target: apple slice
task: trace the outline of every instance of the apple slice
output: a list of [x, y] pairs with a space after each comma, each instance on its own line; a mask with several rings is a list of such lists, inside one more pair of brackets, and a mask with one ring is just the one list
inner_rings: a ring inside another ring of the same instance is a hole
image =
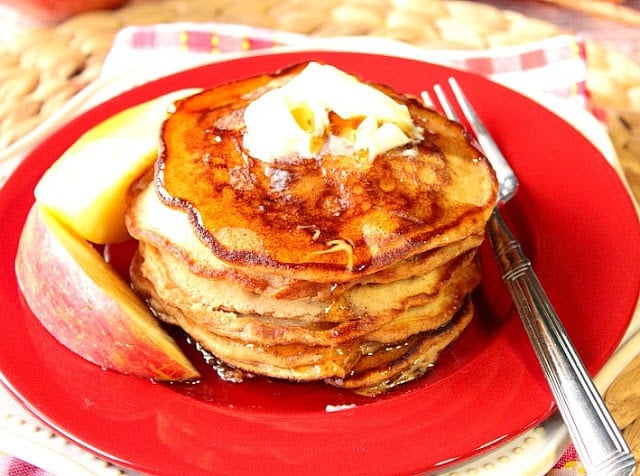
[[15, 265], [18, 283], [24, 297], [35, 316], [58, 341], [82, 357], [102, 367], [141, 377], [169, 381], [198, 379], [199, 374], [174, 341], [163, 329], [144, 303], [108, 264], [91, 244], [68, 229], [52, 215], [36, 204], [31, 208], [20, 238]]
[[100, 244], [121, 242], [129, 238], [124, 221], [126, 192], [133, 181], [138, 177], [152, 164], [156, 157], [160, 127], [167, 115], [168, 108], [177, 100], [199, 91], [198, 89], [183, 89], [122, 111], [97, 125], [83, 135], [48, 169], [35, 188], [36, 199], [52, 214], [86, 240]]

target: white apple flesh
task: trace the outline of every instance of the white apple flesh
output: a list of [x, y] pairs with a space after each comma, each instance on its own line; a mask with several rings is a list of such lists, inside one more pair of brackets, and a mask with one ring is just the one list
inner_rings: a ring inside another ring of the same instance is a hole
[[122, 111], [91, 128], [66, 150], [64, 154], [55, 161], [40, 179], [34, 191], [36, 200], [54, 216], [80, 236], [93, 243], [102, 244], [122, 242], [130, 238], [125, 225], [126, 194], [131, 183], [153, 164], [156, 158], [160, 127], [167, 115], [167, 111], [176, 100], [195, 93], [195, 88], [176, 91]]

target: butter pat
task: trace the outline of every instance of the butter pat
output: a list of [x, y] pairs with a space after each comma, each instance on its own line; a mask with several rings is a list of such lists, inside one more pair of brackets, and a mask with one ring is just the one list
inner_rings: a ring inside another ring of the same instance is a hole
[[[325, 143], [338, 147], [341, 153], [350, 150], [366, 150], [370, 161], [376, 156], [391, 149], [409, 143], [419, 135], [406, 106], [397, 103], [391, 98], [380, 91], [359, 81], [354, 77], [332, 66], [312, 62], [299, 74], [283, 86], [269, 91], [249, 104], [244, 113], [245, 131], [243, 146], [251, 156], [266, 162], [294, 160], [316, 158]], [[332, 111], [345, 120], [357, 118], [363, 118], [352, 134], [329, 141], [329, 114]]]

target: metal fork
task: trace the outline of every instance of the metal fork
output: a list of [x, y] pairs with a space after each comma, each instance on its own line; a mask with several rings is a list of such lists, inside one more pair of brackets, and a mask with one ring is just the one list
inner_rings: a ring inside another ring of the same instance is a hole
[[[458, 104], [482, 149], [494, 168], [499, 182], [498, 203], [494, 208], [487, 225], [487, 231], [494, 255], [501, 268], [502, 277], [508, 288], [545, 375], [581, 461], [590, 476], [631, 476], [636, 474], [636, 462], [628, 446], [586, 370], [539, 281], [530, 262], [523, 253], [520, 245], [506, 225], [499, 213], [499, 207], [514, 196], [518, 187], [517, 177], [454, 78], [449, 78], [449, 84]], [[450, 119], [461, 122], [440, 84], [433, 88], [441, 108]], [[428, 106], [436, 107], [427, 92], [423, 92], [422, 99]]]

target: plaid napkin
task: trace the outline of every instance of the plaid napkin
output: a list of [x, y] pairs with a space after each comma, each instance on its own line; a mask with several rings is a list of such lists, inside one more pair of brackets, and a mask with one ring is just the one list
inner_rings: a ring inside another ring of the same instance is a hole
[[[584, 40], [567, 34], [523, 45], [497, 48], [489, 50], [448, 50], [424, 51], [397, 41], [357, 37], [343, 38], [342, 45], [385, 53], [413, 54], [420, 53], [419, 57], [434, 63], [447, 65], [477, 73], [524, 92], [547, 93], [563, 98], [579, 107], [588, 107], [588, 93], [586, 87], [586, 53]], [[211, 55], [236, 54], [253, 50], [292, 45], [298, 46], [311, 45], [330, 46], [336, 44], [335, 39], [320, 40], [296, 34], [244, 26], [212, 23], [198, 24], [163, 24], [144, 27], [129, 27], [122, 30], [117, 36], [103, 66], [102, 75], [108, 77], [135, 68], [143, 68], [161, 73], [166, 72], [167, 67], [174, 70], [186, 64], [210, 59]]]
[[[287, 45], [317, 45], [318, 40], [294, 34], [236, 25], [206, 23], [208, 24], [166, 24], [126, 28], [117, 35], [102, 70], [102, 78], [125, 74], [132, 70], [144, 70], [150, 79], [186, 67], [206, 62], [214, 55], [235, 55], [252, 50], [281, 47]], [[421, 50], [420, 58], [484, 75], [524, 93], [547, 93], [562, 98], [578, 107], [589, 108], [586, 84], [586, 54], [584, 41], [573, 36], [564, 35], [526, 45], [475, 51], [429, 51]], [[9, 455], [0, 453], [0, 476], [47, 476], [51, 473]], [[348, 47], [361, 44], [364, 49], [374, 41], [374, 52], [389, 54], [416, 54], [417, 50], [407, 45], [385, 40], [349, 38]], [[584, 469], [579, 462], [574, 449], [571, 445], [549, 474], [549, 476], [576, 476], [585, 474]], [[39, 460], [35, 456], [31, 462]]]
[[0, 474], [3, 476], [48, 476], [51, 474], [44, 470], [18, 459], [0, 453]]

